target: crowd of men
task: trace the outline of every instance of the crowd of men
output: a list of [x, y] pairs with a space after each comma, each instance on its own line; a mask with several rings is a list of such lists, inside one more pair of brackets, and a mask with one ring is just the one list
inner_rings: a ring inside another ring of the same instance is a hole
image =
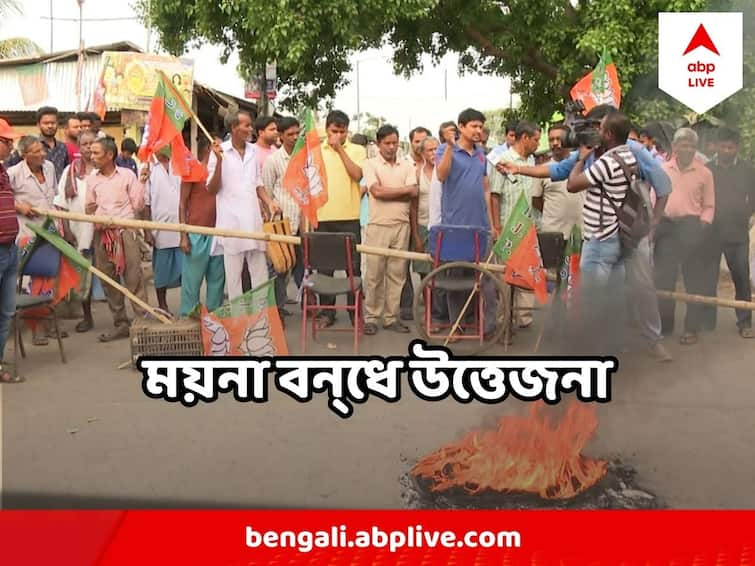
[[[349, 117], [337, 109], [327, 114], [322, 151], [328, 190], [328, 202], [319, 209], [317, 231], [351, 233], [355, 242], [396, 250], [428, 251], [428, 230], [435, 224], [476, 226], [488, 232], [491, 246], [505, 226], [522, 193], [535, 211], [538, 232], [560, 232], [567, 239], [576, 225], [582, 233], [580, 314], [592, 349], [606, 353], [621, 350], [624, 313], [630, 313], [657, 360], [672, 359], [661, 341], [674, 333], [675, 302], [657, 299], [656, 289], [674, 290], [680, 270], [688, 293], [716, 296], [721, 256], [726, 258], [739, 300], [752, 300], [748, 233], [755, 204], [753, 168], [738, 157], [740, 134], [727, 127], [719, 128], [714, 156], [699, 153], [697, 133], [686, 127], [675, 131], [671, 148], [659, 148], [649, 131], [633, 127], [626, 115], [605, 104], [592, 109], [586, 116], [601, 141], [569, 150], [567, 125], [555, 124], [548, 128], [548, 153], [539, 155], [541, 128], [527, 119], [506, 125], [505, 139], [489, 148], [485, 116], [474, 108], [462, 111], [455, 122], [443, 122], [436, 137], [423, 126], [409, 131], [410, 155], [400, 156], [400, 133], [391, 125], [380, 126], [373, 146], [360, 134], [349, 138]], [[21, 136], [3, 119], [0, 124], [0, 214], [0, 352], [5, 343], [15, 304], [19, 240], [29, 237], [28, 223], [43, 221], [34, 211], [53, 208], [105, 216], [261, 232], [265, 220], [279, 214], [289, 221], [294, 236], [308, 229], [296, 201], [281, 184], [301, 127], [295, 118], [252, 117], [241, 110], [226, 117], [227, 137], [199, 141], [198, 158], [206, 169], [206, 179], [188, 184], [173, 172], [168, 147], [140, 165], [134, 158], [137, 143], [126, 137], [119, 148], [102, 130], [98, 115], [83, 113], [61, 119], [55, 108], [43, 107], [37, 113], [38, 136]], [[272, 274], [263, 241], [161, 231], [141, 233], [133, 229], [64, 221], [60, 226], [64, 236], [109, 276], [119, 279], [140, 299], [148, 300], [142, 262], [145, 241], [151, 248], [157, 304], [168, 312], [167, 289], [181, 286], [180, 316], [188, 316], [201, 300], [211, 311], [268, 279]], [[391, 257], [354, 255], [353, 272], [364, 281], [364, 335], [373, 335], [382, 330], [407, 334], [413, 299], [412, 271], [426, 276], [430, 264]], [[631, 250], [622, 244], [616, 206], [624, 201], [634, 170], [653, 186], [652, 232]], [[680, 343], [695, 344], [699, 332], [716, 327], [716, 307], [688, 304]], [[122, 293], [104, 288], [115, 329], [98, 335], [102, 342], [128, 337], [130, 328]], [[306, 275], [299, 247], [292, 272], [277, 276], [276, 289], [279, 310], [285, 319], [296, 300], [287, 295], [290, 277], [298, 288]], [[434, 302], [432, 316], [439, 324], [455, 320], [465, 301], [465, 293], [447, 293]], [[516, 289], [517, 326], [524, 329], [532, 324], [533, 293]], [[483, 279], [486, 334], [495, 330], [494, 287]], [[736, 310], [739, 335], [752, 339], [751, 310]], [[83, 300], [83, 319], [75, 328], [80, 333], [93, 328], [90, 297]], [[320, 329], [334, 325], [335, 310], [323, 310], [316, 321]], [[3, 361], [0, 381], [11, 382], [22, 379]], [[34, 344], [45, 345], [52, 332], [40, 327], [33, 336]], [[336, 297], [320, 296], [321, 305], [333, 305]], [[62, 122], [65, 142], [56, 139]], [[206, 283], [206, 298], [200, 299], [201, 284]], [[133, 305], [136, 317], [144, 315], [138, 305]]]

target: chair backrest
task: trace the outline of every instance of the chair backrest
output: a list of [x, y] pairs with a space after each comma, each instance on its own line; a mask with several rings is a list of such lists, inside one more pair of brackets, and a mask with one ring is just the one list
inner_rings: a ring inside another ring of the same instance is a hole
[[560, 268], [562, 264], [566, 246], [566, 242], [562, 232], [543, 232], [538, 234], [538, 241], [544, 268]]
[[349, 277], [353, 276], [353, 262], [356, 255], [355, 234], [349, 233], [319, 232], [307, 232], [302, 235], [302, 244], [304, 248], [304, 260], [306, 269], [322, 270], [327, 271], [331, 270], [335, 271], [342, 270], [346, 271]]
[[428, 238], [428, 251], [436, 262], [464, 261], [473, 262], [479, 262], [482, 255], [486, 253], [488, 242], [488, 234], [487, 230], [478, 226], [465, 226], [436, 224], [430, 228]]
[[48, 242], [44, 241], [37, 244], [25, 260], [22, 259], [22, 265], [18, 274], [39, 277], [55, 277], [59, 274], [61, 255], [60, 251]]

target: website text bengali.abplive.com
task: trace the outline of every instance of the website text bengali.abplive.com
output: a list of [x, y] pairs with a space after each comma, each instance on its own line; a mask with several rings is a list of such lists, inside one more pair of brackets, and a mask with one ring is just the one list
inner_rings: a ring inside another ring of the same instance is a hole
[[346, 526], [332, 526], [329, 530], [258, 530], [251, 526], [246, 526], [245, 533], [246, 546], [250, 548], [282, 548], [295, 549], [306, 554], [317, 548], [369, 548], [388, 549], [391, 553], [406, 548], [450, 548], [521, 548], [521, 534], [514, 530], [500, 531], [482, 530], [484, 531], [469, 530], [461, 534], [448, 530], [425, 530], [419, 525], [401, 530], [396, 529], [384, 531], [375, 525], [366, 530], [349, 531]]

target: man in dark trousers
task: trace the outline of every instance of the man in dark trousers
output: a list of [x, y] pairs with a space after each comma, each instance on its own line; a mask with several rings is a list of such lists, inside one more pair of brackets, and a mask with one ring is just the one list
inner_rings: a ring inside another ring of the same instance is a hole
[[[708, 295], [716, 296], [721, 260], [721, 255], [725, 257], [735, 288], [736, 300], [751, 301], [751, 284], [749, 260], [749, 221], [755, 210], [755, 168], [749, 163], [739, 158], [740, 133], [728, 127], [721, 127], [718, 132], [718, 149], [716, 157], [707, 167], [713, 172], [715, 192], [715, 212], [710, 243], [711, 256], [709, 262], [711, 272], [708, 280], [710, 285]], [[752, 310], [736, 309], [736, 320], [740, 336], [750, 339], [754, 337], [752, 326]], [[716, 324], [716, 307], [710, 307], [705, 309], [703, 327], [712, 331]]]

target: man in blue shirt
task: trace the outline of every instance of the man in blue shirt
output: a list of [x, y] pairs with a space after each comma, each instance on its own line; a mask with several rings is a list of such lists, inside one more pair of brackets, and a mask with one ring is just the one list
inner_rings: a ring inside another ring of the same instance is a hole
[[[651, 233], [649, 237], [644, 238], [633, 253], [625, 262], [626, 274], [632, 313], [641, 330], [642, 335], [648, 340], [653, 355], [658, 361], [667, 362], [673, 359], [662, 343], [661, 323], [651, 258]], [[657, 225], [663, 215], [666, 201], [671, 191], [671, 182], [661, 165], [643, 145], [628, 139], [627, 144], [638, 163], [641, 176], [651, 184], [657, 201], [654, 210], [653, 226]], [[554, 163], [532, 167], [520, 166], [509, 163], [500, 163], [496, 166], [500, 171], [560, 181], [567, 180], [572, 170], [579, 159], [579, 151], [573, 151], [567, 159]], [[609, 105], [600, 105], [592, 109], [587, 117], [599, 123], [603, 117], [618, 110]], [[584, 162], [584, 169], [588, 169], [602, 153], [599, 148], [594, 148]]]
[[[441, 224], [448, 226], [475, 226], [488, 233], [493, 225], [491, 199], [484, 151], [479, 144], [486, 117], [480, 112], [470, 108], [461, 112], [458, 118], [458, 129], [451, 125], [442, 131], [443, 144], [439, 147], [436, 156], [436, 172], [438, 180], [442, 183], [441, 204]], [[484, 331], [487, 335], [495, 330], [496, 321], [495, 284], [487, 278], [483, 278], [481, 285], [484, 303]], [[449, 314], [452, 324], [456, 320], [468, 297], [468, 292], [447, 292]], [[459, 135], [458, 142], [456, 138], [457, 130]]]

